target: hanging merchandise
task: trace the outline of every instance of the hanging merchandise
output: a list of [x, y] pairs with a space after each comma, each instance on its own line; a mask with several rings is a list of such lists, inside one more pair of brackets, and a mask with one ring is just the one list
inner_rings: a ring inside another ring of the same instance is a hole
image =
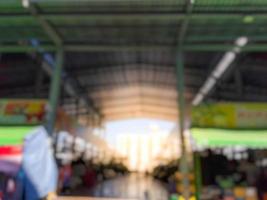
[[[52, 192], [56, 191], [58, 173], [56, 163], [54, 159], [50, 139], [44, 127], [39, 127], [33, 131], [28, 135], [26, 136], [24, 145], [23, 156], [23, 161], [22, 166], [26, 176], [27, 180], [28, 180], [27, 185], [28, 192], [26, 192], [26, 200], [33, 200], [43, 198]], [[32, 193], [35, 191], [31, 191], [31, 189], [36, 191], [35, 195]]]

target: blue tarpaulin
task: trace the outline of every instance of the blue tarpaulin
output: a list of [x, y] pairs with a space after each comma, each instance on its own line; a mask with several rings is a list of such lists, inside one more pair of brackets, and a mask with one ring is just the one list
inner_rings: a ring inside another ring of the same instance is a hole
[[33, 200], [45, 197], [48, 193], [56, 191], [58, 173], [56, 163], [53, 154], [50, 139], [48, 136], [47, 132], [44, 127], [39, 127], [33, 131], [28, 135], [26, 136], [24, 144], [23, 157], [23, 161], [22, 166], [25, 174], [31, 183], [34, 188], [32, 188], [37, 191], [38, 198], [31, 196], [29, 200]]

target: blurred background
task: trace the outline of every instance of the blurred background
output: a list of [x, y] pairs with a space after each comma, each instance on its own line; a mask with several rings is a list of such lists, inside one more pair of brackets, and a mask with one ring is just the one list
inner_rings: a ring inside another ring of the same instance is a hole
[[267, 81], [267, 35], [267, 0], [261, 0], [7, 0], [1, 0], [0, 5], [0, 200], [83, 199], [91, 199], [176, 200], [263, 200], [267, 199]]

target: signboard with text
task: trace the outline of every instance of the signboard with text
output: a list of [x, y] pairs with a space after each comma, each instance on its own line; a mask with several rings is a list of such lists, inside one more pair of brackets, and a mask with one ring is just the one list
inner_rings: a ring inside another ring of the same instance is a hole
[[3, 99], [5, 100], [0, 100], [0, 125], [36, 125], [41, 124], [44, 122], [45, 118], [45, 113], [46, 101], [44, 100], [15, 100]]
[[263, 128], [267, 128], [267, 104], [263, 103], [218, 103], [216, 104], [205, 104], [197, 106], [192, 108], [192, 126], [195, 127], [233, 128], [253, 128], [257, 129]]

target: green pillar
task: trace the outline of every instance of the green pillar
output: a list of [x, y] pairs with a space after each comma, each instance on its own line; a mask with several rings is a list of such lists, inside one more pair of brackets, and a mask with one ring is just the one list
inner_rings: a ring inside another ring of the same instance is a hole
[[195, 185], [196, 193], [195, 191], [196, 196], [196, 200], [200, 200], [202, 184], [201, 167], [201, 163], [200, 156], [198, 152], [195, 152], [194, 155], [194, 163], [195, 179]]
[[183, 53], [181, 48], [179, 48], [177, 52], [176, 59], [177, 82], [178, 98], [179, 126], [179, 135], [181, 147], [181, 155], [180, 164], [179, 168], [181, 173], [183, 176], [182, 182], [183, 188], [182, 196], [187, 200], [189, 199], [190, 192], [189, 189], [189, 181], [188, 176], [189, 174], [187, 157], [186, 152], [185, 139], [184, 134], [185, 114], [185, 109], [184, 88], [184, 66]]
[[55, 68], [53, 72], [50, 89], [49, 100], [48, 104], [47, 117], [47, 122], [46, 126], [47, 130], [50, 135], [50, 137], [53, 133], [56, 118], [58, 102], [60, 95], [61, 77], [64, 59], [64, 54], [63, 49], [60, 48], [56, 53]]

